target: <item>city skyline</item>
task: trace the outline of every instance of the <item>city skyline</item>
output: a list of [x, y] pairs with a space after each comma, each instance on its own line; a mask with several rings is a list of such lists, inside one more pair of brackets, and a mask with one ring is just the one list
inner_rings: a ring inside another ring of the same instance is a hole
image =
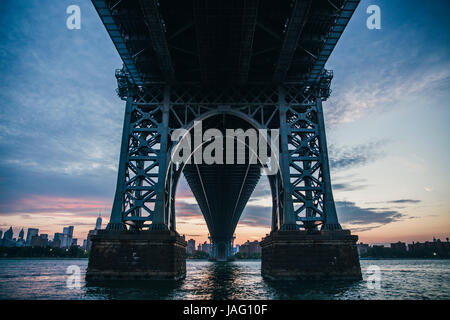
[[[450, 97], [447, 89], [450, 77], [449, 35], [443, 31], [450, 26], [445, 14], [449, 8], [448, 3], [438, 1], [425, 5], [417, 1], [362, 1], [327, 64], [327, 68], [334, 71], [333, 94], [324, 104], [330, 155], [334, 195], [341, 224], [359, 236], [362, 242], [373, 244], [430, 240], [434, 237], [444, 239], [450, 235], [449, 169], [450, 149], [448, 143], [450, 111], [445, 103]], [[52, 235], [65, 225], [75, 225], [75, 238], [84, 239], [100, 211], [104, 219], [108, 220], [115, 187], [124, 104], [115, 94], [116, 82], [113, 71], [123, 64], [89, 1], [14, 1], [0, 4], [1, 64], [4, 74], [0, 82], [4, 89], [0, 94], [3, 102], [0, 114], [0, 229], [4, 232], [13, 224], [15, 235], [23, 228], [37, 227], [43, 233]], [[260, 239], [270, 232], [271, 197], [266, 178], [262, 176], [236, 229], [236, 243]], [[202, 243], [207, 240], [208, 230], [186, 181], [181, 179], [177, 194], [177, 232]], [[83, 19], [81, 30], [68, 30], [65, 26], [65, 8], [72, 3], [80, 4]], [[380, 5], [382, 17], [382, 30], [368, 30], [365, 26], [368, 4]]]
[[[38, 236], [44, 235], [48, 237], [48, 241], [49, 240], [54, 240], [54, 238], [59, 232], [53, 232], [53, 238], [49, 237], [51, 234], [43, 232], [38, 228], [30, 227], [18, 227], [12, 225], [4, 230], [0, 228], [0, 241], [4, 236], [6, 231], [7, 231], [11, 228], [13, 232], [12, 238], [16, 240], [21, 239], [19, 234], [26, 231], [26, 240], [28, 237], [29, 230], [37, 230]], [[199, 237], [187, 234], [179, 234], [188, 242], [193, 239], [196, 246], [201, 245], [205, 243], [210, 244], [209, 236], [206, 240], [202, 237]], [[94, 224], [94, 229], [91, 228], [87, 233], [79, 237], [73, 237], [74, 240], [85, 240], [88, 238], [89, 232], [100, 229], [97, 226], [106, 227], [103, 224], [101, 216], [98, 216]], [[238, 247], [246, 243], [261, 240], [259, 239], [242, 239], [241, 242], [234, 241], [234, 247], [238, 246]], [[386, 245], [396, 243], [408, 243], [408, 241], [403, 241], [399, 240], [394, 242], [374, 243], [366, 243], [372, 245]], [[434, 236], [433, 235], [432, 239], [426, 239], [422, 241], [427, 242], [435, 242], [436, 240], [440, 241], [442, 239]], [[75, 229], [72, 225], [67, 227], [63, 227], [63, 229], [69, 228], [73, 227], [72, 232], [75, 236]], [[449, 240], [449, 236], [445, 236], [442, 240], [448, 242]], [[410, 244], [416, 242], [416, 243], [421, 242], [416, 240], [410, 240]], [[358, 244], [367, 244], [362, 241], [358, 241]], [[18, 233], [18, 237], [13, 236]], [[77, 233], [81, 235], [81, 232]]]

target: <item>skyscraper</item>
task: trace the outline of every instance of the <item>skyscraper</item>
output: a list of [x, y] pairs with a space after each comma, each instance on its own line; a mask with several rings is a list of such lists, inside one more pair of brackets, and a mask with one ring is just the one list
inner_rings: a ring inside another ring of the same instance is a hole
[[72, 240], [74, 227], [72, 226], [67, 226], [69, 227], [64, 227], [63, 230], [64, 237], [61, 242], [61, 247], [65, 248], [66, 247], [70, 247], [72, 244]]
[[33, 236], [37, 236], [39, 231], [39, 229], [33, 228], [28, 228], [26, 240], [26, 245], [29, 246], [31, 242], [31, 240]]
[[62, 233], [55, 233], [53, 239], [53, 240], [54, 247], [62, 247], [63, 242], [64, 238], [64, 234]]
[[96, 221], [95, 230], [100, 230], [102, 225], [102, 218], [99, 216]]
[[63, 229], [63, 233], [68, 235], [71, 239], [73, 235], [74, 226], [70, 226], [68, 227], [64, 227]]
[[16, 242], [14, 241], [13, 240], [13, 230], [11, 226], [4, 234], [3, 236], [3, 240], [0, 241], [0, 244], [1, 246], [12, 247], [16, 246]]
[[3, 239], [6, 240], [12, 240], [13, 236], [13, 234], [12, 225], [4, 234], [4, 235]]
[[25, 244], [24, 236], [24, 232], [23, 227], [19, 233], [19, 237], [17, 241], [16, 246], [25, 246], [26, 242]]
[[189, 254], [193, 254], [195, 251], [195, 241], [194, 239], [190, 239], [189, 241], [188, 239], [187, 246], [187, 253]]

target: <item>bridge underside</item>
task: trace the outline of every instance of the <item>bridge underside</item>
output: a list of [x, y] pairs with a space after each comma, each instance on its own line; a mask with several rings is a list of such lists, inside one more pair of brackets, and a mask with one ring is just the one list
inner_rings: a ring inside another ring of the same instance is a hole
[[[170, 156], [179, 143], [170, 138], [176, 129], [191, 130], [196, 121], [203, 120], [204, 129], [215, 128], [223, 133], [227, 129], [277, 129], [277, 133], [269, 133], [269, 139], [275, 136], [279, 141], [274, 164], [279, 170], [268, 177], [272, 193], [272, 232], [298, 231], [302, 229], [309, 233], [340, 231], [332, 194], [322, 104], [329, 96], [333, 74], [324, 67], [360, 0], [187, 0], [183, 1], [167, 0], [91, 0], [123, 61], [123, 69], [116, 71], [118, 94], [126, 103], [116, 192], [110, 220], [107, 229], [112, 232], [123, 232], [131, 248], [140, 241], [126, 232], [163, 232], [168, 248], [184, 246], [176, 233], [175, 203], [177, 183], [183, 172], [204, 216], [215, 248], [213, 255], [227, 257], [235, 229], [244, 208], [260, 177], [262, 168], [268, 169], [267, 163], [225, 165], [198, 163], [179, 167]], [[124, 249], [105, 234], [97, 238], [98, 248], [105, 241], [119, 252]], [[352, 256], [355, 248], [351, 245], [353, 237], [342, 243]], [[280, 238], [274, 237], [266, 247], [277, 246]], [[171, 263], [177, 266], [179, 256], [173, 253]], [[273, 255], [273, 251], [265, 250], [265, 255]], [[161, 254], [155, 249], [154, 256]]]
[[358, 4], [360, 0], [277, 0], [244, 0], [240, 1], [218, 0], [167, 0], [163, 1], [145, 0], [91, 0], [124, 62], [124, 69], [128, 75], [128, 80], [138, 86], [154, 83], [201, 83], [208, 86], [221, 85], [242, 85], [250, 83], [291, 83], [306, 82], [313, 83], [318, 80], [329, 57]]
[[[242, 164], [237, 164], [238, 144], [237, 139], [233, 138], [233, 146], [234, 164], [226, 164], [227, 150], [224, 146], [222, 164], [187, 164], [183, 172], [203, 214], [210, 233], [210, 238], [213, 245], [213, 254], [215, 259], [226, 259], [232, 255], [231, 246], [236, 227], [244, 208], [261, 176], [261, 165], [257, 163], [257, 158], [246, 146], [243, 148], [246, 154]], [[226, 130], [240, 129], [244, 131], [252, 127], [249, 123], [235, 116], [224, 114], [205, 119], [202, 123], [203, 132], [211, 128], [219, 130], [225, 138], [221, 139], [222, 145], [226, 146]], [[248, 159], [251, 155], [255, 160], [253, 165]], [[205, 143], [203, 150], [209, 145]], [[252, 150], [257, 154], [258, 150]], [[225, 247], [224, 251], [220, 247]]]

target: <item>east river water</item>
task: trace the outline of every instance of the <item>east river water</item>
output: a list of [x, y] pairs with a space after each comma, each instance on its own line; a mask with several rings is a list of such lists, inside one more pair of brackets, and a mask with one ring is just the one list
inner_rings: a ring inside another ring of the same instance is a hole
[[[187, 260], [187, 275], [185, 279], [177, 282], [138, 282], [90, 284], [85, 282], [84, 276], [88, 263], [87, 259], [0, 259], [0, 299], [149, 299], [323, 299], [450, 299], [450, 260], [362, 260], [361, 264], [364, 280], [355, 282], [273, 282], [264, 280], [260, 274], [260, 261], [238, 261], [225, 263]], [[368, 285], [369, 270], [370, 266], [378, 266], [380, 273], [380, 287]]]

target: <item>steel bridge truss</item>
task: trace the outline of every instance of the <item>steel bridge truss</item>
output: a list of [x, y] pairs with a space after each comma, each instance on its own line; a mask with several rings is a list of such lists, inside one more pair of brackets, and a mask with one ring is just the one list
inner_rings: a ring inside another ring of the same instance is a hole
[[191, 129], [194, 120], [200, 120], [215, 114], [232, 114], [246, 120], [254, 127], [264, 129], [279, 129], [280, 139], [279, 165], [282, 171], [277, 174], [268, 176], [272, 194], [272, 229], [295, 230], [301, 228], [308, 230], [325, 229], [340, 229], [332, 194], [322, 103], [329, 95], [329, 87], [332, 76], [329, 72], [323, 74], [322, 79], [316, 87], [303, 85], [259, 86], [232, 87], [217, 89], [193, 85], [135, 87], [124, 83], [120, 77], [124, 73], [118, 72], [119, 94], [126, 103], [117, 185], [110, 222], [106, 229], [121, 230], [128, 228], [138, 230], [146, 228], [175, 230], [175, 198], [177, 183], [183, 170], [171, 162], [170, 155], [176, 144], [171, 141], [170, 135], [173, 130], [179, 128]]

